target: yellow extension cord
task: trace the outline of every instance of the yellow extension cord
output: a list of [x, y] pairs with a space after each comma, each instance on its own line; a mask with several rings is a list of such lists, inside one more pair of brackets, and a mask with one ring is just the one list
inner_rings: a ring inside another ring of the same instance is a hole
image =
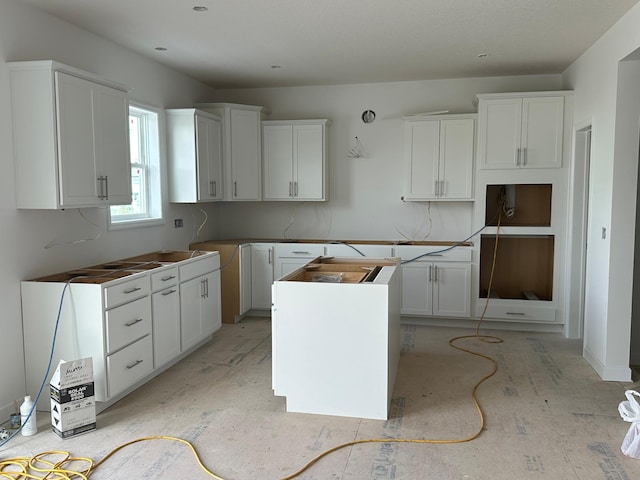
[[[73, 480], [78, 479], [87, 480], [92, 472], [118, 451], [130, 445], [144, 441], [157, 440], [163, 440], [182, 443], [190, 449], [201, 469], [208, 475], [217, 480], [224, 480], [206, 467], [202, 462], [194, 446], [189, 442], [181, 438], [169, 436], [149, 436], [136, 439], [118, 446], [112, 450], [96, 463], [91, 458], [73, 457], [67, 452], [61, 451], [53, 451], [43, 452], [31, 457], [18, 457], [4, 460], [0, 460], [0, 477], [12, 480], [25, 480], [29, 479], [44, 480]], [[479, 416], [480, 422], [479, 427], [475, 433], [467, 437], [459, 439], [406, 439], [376, 438], [356, 440], [340, 444], [325, 451], [313, 458], [297, 471], [279, 480], [290, 480], [297, 477], [327, 455], [344, 448], [360, 444], [371, 443], [407, 443], [430, 444], [452, 444], [469, 442], [477, 438], [483, 432], [485, 421], [484, 415], [476, 394], [478, 387], [497, 372], [497, 361], [490, 356], [454, 345], [458, 340], [474, 338], [487, 343], [503, 343], [502, 339], [495, 336], [479, 334], [480, 326], [484, 318], [489, 302], [497, 252], [501, 216], [499, 212], [496, 230], [496, 238], [486, 300], [482, 314], [478, 320], [475, 334], [459, 336], [450, 339], [448, 343], [454, 349], [483, 358], [491, 362], [493, 368], [490, 373], [481, 378], [474, 386], [472, 390], [472, 399]], [[86, 464], [84, 470], [77, 471], [69, 469], [78, 464]]]

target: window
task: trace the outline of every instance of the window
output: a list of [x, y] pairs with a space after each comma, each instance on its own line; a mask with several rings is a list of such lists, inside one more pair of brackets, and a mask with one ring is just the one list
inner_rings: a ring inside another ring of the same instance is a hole
[[113, 229], [150, 224], [163, 223], [162, 213], [159, 138], [159, 111], [153, 108], [136, 105], [129, 105], [129, 129], [132, 191], [132, 204], [126, 205], [110, 206], [110, 228]]

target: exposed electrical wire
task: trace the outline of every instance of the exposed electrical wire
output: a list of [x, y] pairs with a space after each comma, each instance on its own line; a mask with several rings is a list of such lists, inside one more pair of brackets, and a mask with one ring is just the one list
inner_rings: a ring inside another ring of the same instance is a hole
[[375, 438], [356, 440], [340, 444], [325, 451], [315, 457], [294, 473], [283, 478], [280, 480], [290, 480], [297, 477], [324, 457], [334, 452], [347, 447], [368, 443], [382, 443], [386, 444], [395, 443], [440, 444], [456, 444], [469, 442], [479, 437], [484, 429], [485, 417], [477, 396], [477, 391], [481, 384], [490, 378], [496, 373], [498, 368], [497, 361], [488, 355], [456, 345], [458, 341], [466, 339], [476, 339], [485, 343], [502, 343], [503, 339], [496, 336], [480, 334], [480, 327], [484, 319], [489, 302], [494, 270], [497, 254], [498, 240], [501, 216], [499, 208], [495, 243], [487, 296], [484, 309], [477, 323], [475, 334], [458, 336], [449, 340], [448, 344], [455, 349], [484, 359], [490, 362], [492, 366], [491, 371], [480, 379], [474, 386], [471, 394], [473, 402], [479, 417], [479, 426], [473, 435], [457, 439], [409, 439]]
[[502, 207], [498, 208], [493, 218], [479, 229], [470, 235], [466, 238], [451, 245], [443, 249], [425, 253], [410, 259], [404, 260], [399, 263], [403, 264], [410, 263], [418, 260], [421, 258], [431, 256], [435, 256], [440, 254], [451, 250], [457, 247], [465, 245], [466, 242], [480, 233], [492, 224], [493, 220], [499, 216], [502, 209]]
[[287, 240], [287, 233], [289, 229], [293, 226], [297, 212], [297, 209], [305, 202], [298, 202], [295, 206], [292, 212], [289, 224], [287, 226], [284, 230], [283, 233], [283, 238]]
[[433, 223], [431, 213], [431, 202], [427, 202], [427, 215], [429, 224], [427, 232], [423, 237], [423, 240], [426, 240], [431, 234]]
[[208, 218], [208, 214], [203, 209], [199, 209], [202, 214], [203, 212], [204, 218], [199, 228], [197, 229], [196, 234], [196, 240], [198, 240], [199, 239], [201, 230], [202, 230], [207, 222]]
[[101, 227], [91, 221], [82, 213], [81, 209], [77, 209], [78, 212], [83, 219], [90, 224], [96, 228], [101, 229], [94, 237], [77, 239], [76, 240], [64, 241], [60, 242], [56, 241], [52, 241], [45, 245], [44, 248], [45, 250], [59, 246], [63, 245], [67, 245], [83, 243], [85, 242], [98, 240], [101, 237], [102, 233]]
[[360, 255], [362, 256], [366, 256], [364, 253], [357, 248], [351, 244], [347, 242], [337, 241], [331, 241], [330, 244], [339, 244], [344, 245], [352, 249]]
[[[25, 420], [21, 422], [20, 427], [16, 430], [7, 438], [0, 442], [0, 448], [6, 444], [22, 430], [24, 425], [28, 422], [36, 408], [36, 406], [46, 383], [53, 359], [57, 335], [65, 294], [71, 281], [69, 279], [64, 285], [61, 295], [56, 319], [53, 332], [51, 348], [46, 370], [31, 409]], [[0, 474], [2, 473], [2, 469], [0, 469]]]
[[[402, 236], [405, 240], [410, 241], [418, 241], [416, 240], [424, 241], [430, 236], [432, 231], [433, 221], [431, 213], [431, 202], [429, 201], [426, 206], [426, 217], [422, 215], [422, 211], [420, 211], [420, 222], [418, 226], [413, 230], [412, 230], [410, 235], [407, 235], [401, 231], [397, 225], [395, 227], [396, 232]], [[422, 231], [425, 219], [428, 223], [426, 230], [423, 236], [420, 232]], [[411, 202], [412, 204], [414, 216], [416, 213], [418, 203], [415, 202]]]
[[[0, 477], [17, 480], [22, 478], [71, 480], [75, 478], [88, 479], [90, 473], [101, 465], [116, 452], [132, 444], [152, 440], [166, 440], [181, 443], [189, 447], [201, 469], [208, 475], [217, 480], [224, 480], [206, 467], [200, 459], [193, 445], [186, 440], [177, 437], [165, 436], [147, 436], [130, 441], [114, 448], [99, 461], [95, 463], [90, 458], [73, 458], [66, 452], [55, 451], [42, 453], [30, 458], [22, 457], [0, 461]], [[479, 437], [484, 430], [485, 420], [484, 414], [477, 397], [477, 391], [481, 384], [493, 376], [497, 371], [497, 361], [488, 355], [456, 345], [456, 341], [473, 338], [486, 343], [503, 343], [502, 339], [498, 337], [479, 333], [489, 303], [497, 254], [502, 208], [497, 211], [498, 218], [491, 270], [486, 301], [483, 311], [477, 323], [475, 334], [458, 336], [449, 340], [448, 344], [455, 349], [485, 359], [492, 364], [491, 372], [482, 377], [474, 386], [471, 393], [473, 402], [479, 417], [479, 426], [473, 434], [459, 439], [409, 439], [375, 438], [356, 440], [340, 444], [327, 450], [316, 456], [295, 472], [280, 480], [289, 480], [296, 478], [320, 460], [332, 453], [346, 447], [369, 443], [457, 444], [469, 442]], [[61, 297], [48, 368], [50, 368], [65, 290], [73, 279], [66, 282]], [[88, 468], [77, 472], [65, 468], [67, 464], [82, 462], [88, 463]], [[63, 458], [55, 462], [47, 460], [46, 456], [59, 455]], [[34, 405], [34, 409], [48, 375], [47, 370]], [[4, 471], [7, 466], [22, 469], [16, 473]], [[463, 243], [484, 229], [487, 225], [459, 243]], [[240, 245], [236, 245], [230, 260], [225, 265], [230, 262]], [[8, 442], [13, 436], [0, 444], [1, 446]], [[44, 474], [44, 476], [37, 476], [33, 472]]]

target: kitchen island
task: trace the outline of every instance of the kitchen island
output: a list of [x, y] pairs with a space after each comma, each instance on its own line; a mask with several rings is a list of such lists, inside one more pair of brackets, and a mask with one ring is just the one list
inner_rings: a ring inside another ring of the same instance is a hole
[[273, 283], [272, 332], [273, 375], [272, 382], [275, 395], [286, 397], [286, 410], [290, 412], [309, 413], [386, 420], [394, 386], [400, 351], [401, 268], [398, 259], [351, 258], [319, 257]]

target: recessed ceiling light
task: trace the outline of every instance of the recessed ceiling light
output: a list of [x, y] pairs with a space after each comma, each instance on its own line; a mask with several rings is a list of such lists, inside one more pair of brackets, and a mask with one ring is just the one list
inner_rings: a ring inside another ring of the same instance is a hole
[[167, 48], [165, 47], [157, 46], [159, 47], [155, 47], [156, 52], [157, 51], [161, 51], [162, 52], [167, 51]]
[[208, 11], [208, 7], [204, 6], [195, 6], [194, 5], [193, 10], [199, 12], [204, 12]]

